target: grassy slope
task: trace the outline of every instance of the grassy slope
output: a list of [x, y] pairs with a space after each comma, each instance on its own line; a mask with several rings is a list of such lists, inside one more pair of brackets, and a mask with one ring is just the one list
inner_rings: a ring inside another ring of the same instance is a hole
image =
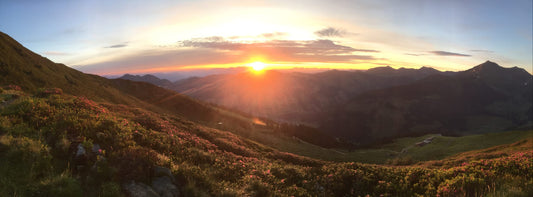
[[66, 93], [73, 95], [86, 97], [94, 101], [128, 105], [129, 106], [142, 108], [159, 113], [163, 113], [181, 116], [182, 118], [212, 125], [218, 122], [224, 122], [228, 125], [231, 125], [233, 130], [244, 130], [249, 129], [249, 120], [235, 117], [218, 111], [214, 107], [195, 100], [167, 89], [161, 88], [151, 84], [118, 79], [114, 80], [107, 79], [99, 76], [86, 74], [61, 64], [57, 64], [27, 49], [15, 40], [0, 31], [0, 86], [9, 85], [18, 85], [24, 90], [29, 93], [35, 93], [44, 88], [60, 88]]
[[[189, 196], [223, 195], [230, 196], [311, 196], [321, 194], [332, 196], [384, 195], [389, 196], [439, 195], [443, 196], [493, 194], [531, 194], [533, 153], [528, 145], [523, 143], [506, 150], [506, 154], [487, 152], [480, 158], [471, 157], [467, 162], [460, 160], [453, 162], [406, 167], [392, 167], [355, 163], [335, 163], [316, 160], [278, 151], [251, 140], [226, 131], [209, 128], [171, 115], [162, 115], [141, 109], [106, 103], [97, 103], [87, 99], [66, 95], [34, 96], [15, 90], [0, 90], [2, 101], [0, 123], [0, 189], [1, 195], [77, 196], [83, 192], [90, 196], [109, 194], [121, 195], [120, 183], [131, 180], [149, 183], [152, 176], [149, 169], [155, 165], [170, 168], [182, 195]], [[88, 147], [98, 143], [103, 151], [103, 157], [90, 156], [88, 160], [81, 163], [73, 158], [76, 146], [80, 143]], [[75, 168], [80, 165], [96, 166], [96, 168]], [[522, 145], [527, 148], [515, 148]], [[481, 153], [472, 153], [475, 157]]]
[[[333, 161], [358, 162], [382, 164], [390, 160], [400, 157], [407, 157], [411, 158], [415, 161], [439, 160], [463, 152], [481, 149], [499, 145], [513, 143], [523, 139], [533, 138], [533, 131], [529, 130], [523, 131], [511, 131], [459, 137], [449, 137], [432, 134], [418, 137], [409, 137], [396, 139], [393, 143], [386, 144], [380, 147], [367, 149], [359, 149], [350, 151], [331, 149], [326, 149], [312, 144], [306, 143], [290, 137], [277, 135], [266, 129], [258, 129], [246, 137], [280, 150], [314, 158]], [[421, 147], [415, 146], [415, 144], [431, 136], [436, 136], [432, 143], [426, 145]], [[405, 148], [407, 150], [402, 153]]]

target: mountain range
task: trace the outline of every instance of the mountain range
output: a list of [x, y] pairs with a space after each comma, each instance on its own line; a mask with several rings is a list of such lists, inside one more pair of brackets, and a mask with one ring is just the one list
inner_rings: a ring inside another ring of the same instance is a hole
[[[412, 136], [433, 133], [457, 136], [490, 132], [495, 132], [519, 128], [529, 128], [533, 125], [532, 102], [533, 87], [531, 74], [520, 68], [504, 68], [493, 62], [488, 61], [467, 70], [456, 72], [443, 72], [427, 67], [415, 69], [380, 67], [362, 71], [344, 71], [334, 70], [317, 73], [287, 73], [275, 71], [267, 71], [260, 75], [250, 72], [194, 77], [161, 86], [206, 102], [212, 103], [278, 121], [313, 126], [335, 137], [341, 137], [357, 143], [363, 143], [381, 141], [403, 136]], [[129, 80], [146, 81], [144, 77], [138, 76]]]

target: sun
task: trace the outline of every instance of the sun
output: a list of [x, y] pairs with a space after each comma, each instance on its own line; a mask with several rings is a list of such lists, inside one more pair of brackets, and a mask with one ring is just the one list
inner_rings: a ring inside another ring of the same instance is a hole
[[258, 61], [255, 62], [247, 64], [255, 71], [263, 71], [261, 70], [265, 69], [266, 65], [265, 63]]

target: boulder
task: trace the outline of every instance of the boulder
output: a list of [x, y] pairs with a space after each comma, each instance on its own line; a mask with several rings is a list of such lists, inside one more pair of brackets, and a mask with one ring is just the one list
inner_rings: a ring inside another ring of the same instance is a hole
[[154, 177], [158, 177], [167, 176], [171, 178], [172, 180], [173, 181], [174, 181], [172, 173], [170, 169], [163, 167], [158, 166], [154, 166], [153, 169], [153, 171]]
[[178, 188], [172, 183], [171, 177], [165, 176], [161, 176], [163, 177], [158, 177], [152, 180], [152, 188], [162, 197], [178, 197], [180, 193], [179, 192]]
[[77, 149], [75, 156], [76, 158], [86, 155], [86, 151], [82, 144], [80, 144], [82, 143], [78, 144]]
[[160, 197], [151, 187], [143, 183], [136, 183], [135, 181], [131, 181], [131, 182], [123, 184], [123, 188], [129, 196], [134, 197]]

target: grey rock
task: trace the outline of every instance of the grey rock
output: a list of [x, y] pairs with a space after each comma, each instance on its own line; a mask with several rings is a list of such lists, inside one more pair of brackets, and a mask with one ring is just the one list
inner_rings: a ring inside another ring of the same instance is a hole
[[152, 188], [162, 197], [178, 197], [180, 193], [179, 192], [178, 188], [172, 183], [171, 177], [165, 176], [161, 177], [160, 177], [153, 179], [152, 184]]
[[143, 183], [136, 183], [135, 181], [131, 181], [131, 182], [123, 184], [123, 188], [129, 196], [134, 197], [160, 197], [151, 187]]
[[171, 177], [172, 181], [174, 181], [173, 178], [173, 176], [171, 170], [167, 168], [158, 166], [154, 166], [153, 169], [154, 175], [155, 177], [159, 177], [166, 176]]
[[86, 151], [82, 144], [80, 143], [79, 145], [78, 143], [77, 150], [75, 157], [79, 157], [86, 154]]

